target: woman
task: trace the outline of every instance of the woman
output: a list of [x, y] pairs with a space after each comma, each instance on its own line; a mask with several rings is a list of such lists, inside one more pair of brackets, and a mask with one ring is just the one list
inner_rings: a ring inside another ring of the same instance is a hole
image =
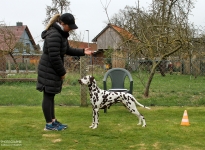
[[44, 130], [57, 130], [59, 131], [67, 128], [67, 125], [61, 123], [56, 119], [55, 114], [55, 109], [54, 99], [55, 95], [61, 92], [63, 80], [65, 77], [66, 71], [64, 67], [64, 55], [78, 56], [91, 55], [91, 52], [89, 48], [81, 49], [77, 49], [70, 47], [67, 39], [69, 36], [69, 31], [73, 30], [78, 28], [75, 22], [73, 15], [69, 13], [66, 13], [61, 15], [57, 14], [52, 18], [47, 26], [45, 31], [42, 32], [42, 39], [44, 39], [43, 53], [40, 60], [38, 68], [38, 72], [37, 85], [36, 89], [43, 92], [43, 99], [42, 106], [43, 112], [46, 122]]

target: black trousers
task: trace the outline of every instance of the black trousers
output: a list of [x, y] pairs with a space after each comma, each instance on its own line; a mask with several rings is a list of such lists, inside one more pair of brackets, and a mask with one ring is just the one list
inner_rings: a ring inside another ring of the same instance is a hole
[[55, 94], [50, 93], [46, 93], [44, 90], [43, 95], [42, 108], [46, 122], [49, 123], [47, 122], [52, 122], [52, 119], [55, 119], [55, 111], [54, 104], [55, 106], [54, 101]]

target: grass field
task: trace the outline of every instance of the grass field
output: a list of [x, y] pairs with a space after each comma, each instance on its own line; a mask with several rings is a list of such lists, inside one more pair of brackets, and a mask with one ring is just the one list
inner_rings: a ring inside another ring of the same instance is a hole
[[[151, 110], [138, 107], [139, 111], [145, 116], [147, 124], [147, 128], [143, 128], [140, 126], [136, 126], [138, 121], [136, 117], [125, 109], [123, 106], [113, 106], [108, 111], [108, 113], [103, 113], [103, 110], [100, 110], [100, 123], [97, 129], [94, 130], [87, 127], [91, 124], [91, 107], [78, 107], [56, 106], [56, 112], [59, 120], [69, 125], [69, 128], [63, 131], [44, 131], [43, 129], [45, 124], [41, 108], [40, 106], [1, 106], [0, 109], [1, 118], [0, 131], [0, 140], [1, 142], [0, 149], [31, 150], [50, 150], [54, 149], [69, 150], [125, 150], [129, 149], [138, 150], [165, 150], [169, 149], [176, 150], [200, 150], [204, 149], [204, 130], [205, 126], [204, 107], [151, 107]], [[189, 118], [190, 126], [180, 126], [180, 125], [185, 108], [187, 110]]]
[[[158, 74], [155, 75], [150, 88], [150, 95], [147, 99], [143, 97], [144, 87], [142, 83], [144, 81], [139, 78], [139, 74], [133, 72], [134, 86], [134, 90], [133, 95], [137, 98], [140, 103], [151, 106], [151, 110], [138, 107], [139, 111], [145, 116], [147, 124], [146, 128], [137, 125], [138, 119], [119, 104], [108, 109], [108, 113], [103, 113], [103, 110], [100, 110], [100, 122], [99, 126], [95, 131], [87, 127], [91, 124], [92, 114], [91, 106], [85, 107], [80, 107], [80, 86], [77, 81], [80, 75], [70, 74], [65, 81], [62, 92], [56, 96], [55, 105], [56, 103], [56, 115], [58, 120], [68, 124], [69, 128], [63, 131], [55, 132], [43, 131], [45, 123], [41, 108], [42, 94], [35, 89], [36, 83], [0, 83], [0, 112], [1, 116], [0, 131], [0, 149], [11, 150], [50, 150], [54, 149], [71, 150], [125, 150], [129, 149], [138, 150], [165, 150], [169, 149], [174, 150], [200, 150], [204, 149], [204, 143], [205, 139], [204, 135], [205, 123], [204, 110], [205, 112], [205, 90], [204, 86], [205, 76], [198, 76], [196, 79], [189, 75], [169, 75], [162, 77]], [[184, 110], [187, 110], [190, 122], [190, 126], [180, 126]], [[95, 75], [99, 87], [102, 88], [102, 75]], [[89, 96], [87, 99], [89, 105]]]
[[[193, 76], [187, 75], [167, 75], [163, 77], [159, 74], [156, 73], [150, 87], [150, 93], [148, 98], [144, 98], [143, 94], [144, 90], [144, 87], [142, 83], [146, 81], [146, 76], [141, 80], [138, 73], [132, 73], [134, 83], [133, 94], [140, 102], [149, 106], [151, 105], [154, 106], [204, 106], [205, 104], [205, 87], [205, 76], [199, 76], [195, 79]], [[42, 93], [36, 90], [36, 83], [24, 83], [19, 82], [15, 83], [1, 83], [0, 86], [1, 90], [0, 91], [0, 105], [6, 106], [11, 105], [34, 105], [36, 106], [41, 105], [42, 97]], [[77, 80], [80, 78], [80, 74], [68, 74], [64, 83], [62, 92], [56, 96], [56, 105], [76, 106], [80, 106], [80, 86]], [[102, 74], [98, 75], [94, 75], [96, 79], [97, 83], [100, 88], [103, 88], [102, 84], [102, 80], [103, 76]], [[89, 94], [87, 94], [87, 102], [89, 105]], [[128, 87], [128, 83], [126, 82], [125, 86]]]

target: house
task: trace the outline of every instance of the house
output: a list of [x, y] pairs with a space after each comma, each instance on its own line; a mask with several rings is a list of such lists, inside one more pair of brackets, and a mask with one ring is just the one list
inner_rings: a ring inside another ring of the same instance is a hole
[[36, 58], [32, 57], [32, 58], [29, 56], [39, 53], [40, 49], [36, 44], [28, 27], [21, 22], [17, 22], [16, 26], [1, 26], [0, 29], [0, 63], [4, 65], [1, 65], [0, 67], [0, 71], [5, 71], [6, 69], [6, 62], [13, 62], [15, 59], [16, 63], [23, 62], [27, 62], [34, 61], [34, 59], [38, 59], [38, 57]]
[[91, 51], [93, 51], [93, 52], [97, 50], [97, 47], [96, 43], [81, 42], [72, 40], [68, 40], [70, 46], [74, 48], [83, 48], [81, 49], [85, 48], [90, 47]]
[[[89, 47], [91, 48], [89, 49], [93, 52], [95, 52], [97, 48], [97, 47], [96, 43], [81, 42], [80, 41], [68, 40], [70, 46], [74, 48], [78, 48], [83, 49]], [[73, 58], [77, 59], [80, 57], [75, 56]]]
[[[97, 47], [96, 43], [81, 42], [80, 41], [68, 40], [70, 46], [74, 48], [78, 48], [83, 49], [89, 47], [90, 47], [90, 50], [94, 52], [96, 51]], [[73, 58], [78, 59], [79, 57], [78, 56], [74, 56]]]
[[[71, 71], [78, 70], [80, 65], [79, 60], [79, 56], [65, 56], [65, 57], [64, 61], [66, 69], [71, 70]], [[96, 51], [97, 47], [96, 43], [80, 42], [81, 41], [68, 40], [70, 46], [74, 48], [78, 48], [83, 49], [89, 47], [90, 47], [90, 50], [94, 52]], [[95, 61], [95, 60], [92, 56], [89, 61], [90, 64]], [[95, 64], [97, 63], [96, 61]]]
[[[126, 30], [122, 28], [115, 25], [109, 24], [91, 41], [97, 43], [97, 51], [95, 52], [95, 56], [98, 57], [104, 57], [108, 58], [106, 63], [109, 65], [112, 65], [112, 67], [118, 67], [125, 68], [125, 67], [127, 63], [125, 58], [128, 58], [130, 53], [130, 46], [129, 46], [132, 41], [137, 42], [136, 38], [129, 32]], [[110, 55], [109, 53], [110, 50]]]

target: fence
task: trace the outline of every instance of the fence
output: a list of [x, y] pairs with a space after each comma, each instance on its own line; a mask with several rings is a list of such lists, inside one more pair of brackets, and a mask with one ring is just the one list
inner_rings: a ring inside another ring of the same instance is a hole
[[[107, 70], [113, 67], [120, 67], [125, 66], [123, 67], [131, 72], [143, 73], [145, 78], [147, 79], [149, 74], [152, 67], [152, 61], [141, 59], [116, 58], [89, 57], [89, 56], [80, 58], [76, 57], [71, 57], [65, 56], [65, 67], [67, 72], [66, 77], [64, 81], [63, 90], [60, 95], [59, 102], [56, 102], [62, 105], [75, 105], [88, 106], [89, 102], [88, 88], [84, 86], [80, 86], [77, 80], [88, 74], [95, 76], [100, 88], [102, 88], [102, 80], [103, 76]], [[15, 64], [12, 60], [5, 57], [0, 57], [0, 81], [2, 85], [9, 82], [31, 82], [36, 83], [38, 63], [40, 56], [36, 55], [34, 56], [22, 56], [22, 58], [18, 58]], [[156, 73], [164, 75], [169, 74], [188, 74], [195, 77], [200, 76], [205, 74], [205, 60], [173, 60], [166, 61], [162, 61], [156, 70]], [[140, 81], [142, 77], [139, 74], [138, 78]], [[32, 85], [34, 86], [33, 90], [35, 90], [35, 84]], [[134, 84], [136, 83], [134, 80]]]

